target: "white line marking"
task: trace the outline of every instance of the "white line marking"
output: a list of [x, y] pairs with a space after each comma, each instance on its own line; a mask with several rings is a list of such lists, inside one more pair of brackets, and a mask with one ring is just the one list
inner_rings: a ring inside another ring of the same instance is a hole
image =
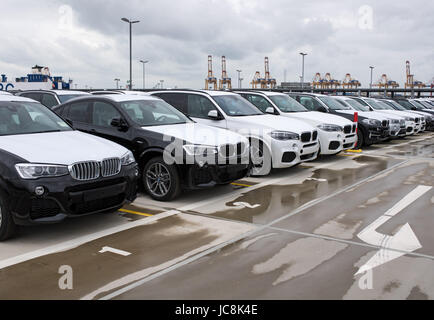
[[252, 205], [246, 202], [236, 202], [232, 205], [242, 208], [247, 208], [254, 209], [261, 206], [262, 205], [258, 204]]
[[[369, 244], [382, 247], [372, 258], [359, 269], [356, 275], [363, 273], [376, 267], [398, 258], [406, 254], [422, 248], [422, 246], [408, 223], [403, 226], [395, 235], [391, 236], [382, 234], [376, 231], [379, 227], [387, 222], [433, 188], [430, 186], [418, 186], [406, 196], [385, 213], [359, 233], [357, 236], [363, 241]], [[401, 251], [390, 251], [389, 248]]]
[[118, 249], [117, 249], [110, 247], [106, 246], [102, 248], [103, 249], [98, 252], [100, 253], [104, 253], [109, 252], [120, 255], [124, 256], [128, 256], [132, 254], [129, 252]]

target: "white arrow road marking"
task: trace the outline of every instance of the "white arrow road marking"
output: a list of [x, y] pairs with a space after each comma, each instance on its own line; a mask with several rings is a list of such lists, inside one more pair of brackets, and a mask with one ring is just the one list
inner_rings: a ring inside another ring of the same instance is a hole
[[[422, 248], [422, 246], [408, 223], [407, 223], [393, 236], [384, 235], [376, 231], [379, 227], [395, 216], [400, 212], [433, 188], [430, 186], [418, 186], [383, 215], [376, 220], [359, 233], [358, 236], [361, 240], [369, 244], [383, 247], [366, 263], [359, 269], [356, 275], [363, 273], [376, 267], [400, 257], [406, 254]], [[398, 251], [392, 251], [387, 249], [400, 250]]]
[[98, 252], [101, 253], [109, 252], [124, 256], [128, 256], [132, 254], [131, 253], [126, 251], [121, 250], [106, 246], [102, 248], [103, 249]]
[[315, 178], [308, 178], [305, 180], [311, 181], [326, 182], [327, 182], [327, 179]]
[[239, 207], [244, 208], [246, 207], [247, 208], [254, 209], [261, 206], [260, 205], [260, 204], [251, 205], [251, 204], [244, 202], [237, 202], [232, 205]]

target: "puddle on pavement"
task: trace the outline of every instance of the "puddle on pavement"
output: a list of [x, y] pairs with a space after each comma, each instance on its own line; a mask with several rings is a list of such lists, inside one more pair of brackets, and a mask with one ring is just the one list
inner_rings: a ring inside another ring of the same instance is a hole
[[403, 146], [399, 146], [394, 148], [393, 151], [387, 153], [387, 154], [392, 155], [402, 156], [415, 157], [433, 157], [434, 159], [434, 142], [431, 138], [431, 140], [415, 143], [411, 143]]
[[[298, 183], [286, 185], [269, 185], [256, 190], [248, 191], [234, 200], [226, 203], [225, 208], [214, 212], [208, 213], [214, 216], [225, 218], [232, 220], [241, 221], [258, 224], [265, 224], [278, 218], [296, 209], [307, 202], [332, 193], [339, 189], [343, 188], [363, 179], [386, 169], [395, 163], [398, 163], [383, 158], [375, 157], [361, 156], [352, 160], [346, 169], [332, 168], [324, 168], [313, 170], [313, 174], [308, 178]], [[201, 213], [199, 208], [198, 213]]]

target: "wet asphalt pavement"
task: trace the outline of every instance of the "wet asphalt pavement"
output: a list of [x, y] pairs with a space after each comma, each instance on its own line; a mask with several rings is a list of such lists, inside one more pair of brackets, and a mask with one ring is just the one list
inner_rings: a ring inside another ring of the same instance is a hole
[[[98, 215], [69, 220], [60, 225], [24, 228], [19, 238], [0, 244], [0, 299], [434, 299], [434, 293], [434, 189], [434, 134], [428, 133], [365, 148], [362, 153], [345, 153], [338, 156], [324, 158], [293, 168], [275, 171], [267, 178], [247, 178], [232, 185], [186, 193], [173, 203], [158, 203], [143, 195], [132, 205], [118, 213]], [[60, 270], [61, 266], [71, 266], [73, 290], [59, 289]]]

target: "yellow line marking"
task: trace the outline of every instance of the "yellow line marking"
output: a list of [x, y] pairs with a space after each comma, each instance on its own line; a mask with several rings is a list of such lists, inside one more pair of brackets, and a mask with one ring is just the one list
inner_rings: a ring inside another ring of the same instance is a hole
[[358, 150], [347, 150], [344, 152], [357, 153], [362, 153], [362, 150], [360, 149]]
[[144, 216], [145, 216], [149, 217], [154, 215], [146, 213], [145, 213], [134, 211], [123, 209], [118, 210], [121, 212], [133, 214]]
[[252, 185], [248, 185], [236, 183], [231, 183], [232, 185], [237, 186], [248, 187], [252, 187]]

